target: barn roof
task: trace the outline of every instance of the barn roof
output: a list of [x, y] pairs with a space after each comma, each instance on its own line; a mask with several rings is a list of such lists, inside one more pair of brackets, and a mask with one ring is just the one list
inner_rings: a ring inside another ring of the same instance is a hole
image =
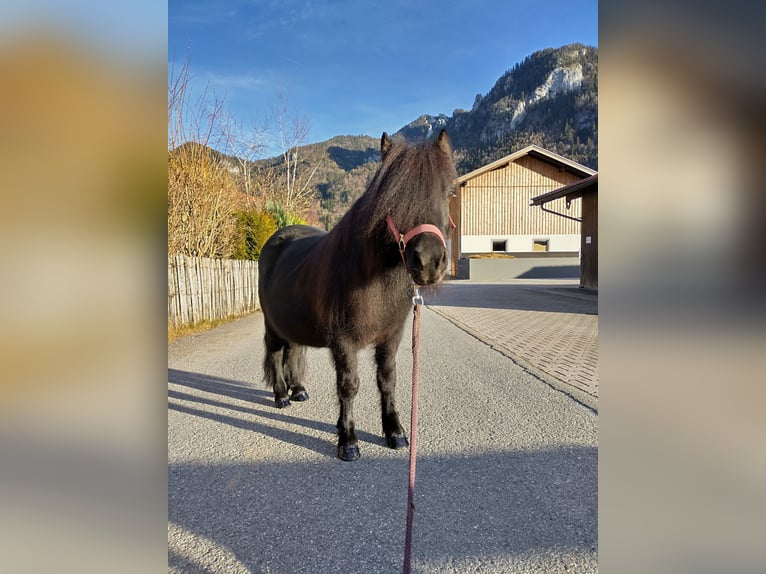
[[596, 171], [541, 147], [533, 144], [520, 150], [474, 170], [458, 178], [458, 183], [462, 184], [469, 180], [482, 174], [505, 166], [524, 156], [529, 156], [534, 157], [552, 165], [571, 172], [582, 177], [588, 177], [597, 173]]
[[582, 196], [585, 192], [597, 191], [598, 187], [598, 173], [581, 180], [535, 197], [531, 198], [530, 205], [532, 206], [544, 204], [562, 197], [566, 197], [567, 205], [572, 200]]

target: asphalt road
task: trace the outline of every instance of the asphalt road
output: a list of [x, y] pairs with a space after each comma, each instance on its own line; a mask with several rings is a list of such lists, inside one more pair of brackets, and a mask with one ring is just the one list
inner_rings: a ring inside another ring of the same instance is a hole
[[[311, 349], [308, 355], [308, 389], [311, 399], [282, 410], [274, 409], [272, 393], [264, 388], [261, 375], [263, 319], [260, 313], [175, 342], [168, 349], [168, 514], [169, 572], [220, 572], [354, 574], [401, 572], [405, 532], [408, 452], [386, 449], [382, 435], [372, 353], [360, 360], [362, 385], [354, 407], [362, 459], [350, 463], [337, 460], [334, 427], [337, 416], [334, 370], [327, 349]], [[597, 572], [597, 414], [521, 369], [514, 362], [428, 309], [422, 321], [417, 472], [412, 572], [423, 573]], [[409, 432], [411, 357], [407, 334], [399, 350], [397, 399], [401, 421]]]

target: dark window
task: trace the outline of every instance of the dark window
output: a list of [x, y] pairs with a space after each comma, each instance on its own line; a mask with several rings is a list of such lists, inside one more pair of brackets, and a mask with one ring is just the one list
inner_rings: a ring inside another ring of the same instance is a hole
[[492, 240], [492, 251], [495, 252], [505, 252], [506, 250], [507, 244], [507, 240]]

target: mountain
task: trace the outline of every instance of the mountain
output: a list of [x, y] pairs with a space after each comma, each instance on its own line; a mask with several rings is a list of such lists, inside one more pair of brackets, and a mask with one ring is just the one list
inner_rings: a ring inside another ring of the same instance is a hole
[[528, 145], [535, 143], [596, 170], [598, 161], [597, 144], [597, 129], [598, 109], [597, 105], [598, 55], [597, 48], [576, 43], [556, 49], [546, 49], [533, 53], [501, 76], [487, 94], [476, 96], [471, 110], [456, 109], [451, 116], [422, 116], [399, 130], [398, 134], [410, 139], [429, 137], [439, 129], [446, 128], [450, 134], [455, 150], [459, 173], [465, 173]]
[[[392, 137], [401, 137], [410, 141], [432, 137], [442, 128], [447, 128], [452, 141], [458, 173], [463, 174], [534, 143], [594, 169], [598, 166], [597, 134], [598, 118], [597, 94], [598, 70], [598, 49], [580, 44], [571, 44], [556, 49], [550, 48], [535, 52], [503, 74], [486, 94], [477, 94], [470, 110], [457, 109], [450, 115], [423, 115], [398, 130]], [[315, 217], [327, 228], [331, 227], [364, 190], [379, 161], [379, 139], [367, 136], [337, 136], [326, 141], [298, 148], [300, 156], [313, 158], [319, 165], [313, 179], [319, 199]], [[281, 157], [263, 161], [274, 165], [280, 163]]]

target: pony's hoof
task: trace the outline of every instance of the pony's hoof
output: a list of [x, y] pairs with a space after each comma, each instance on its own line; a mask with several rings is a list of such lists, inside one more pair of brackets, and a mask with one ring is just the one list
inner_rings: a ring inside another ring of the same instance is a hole
[[275, 406], [280, 409], [291, 406], [290, 405], [290, 400], [287, 398], [276, 398], [275, 401]]
[[299, 402], [307, 401], [309, 398], [309, 396], [306, 390], [302, 390], [300, 391], [292, 394], [290, 398], [290, 399], [294, 401]]
[[409, 445], [407, 438], [403, 435], [395, 435], [386, 437], [388, 446], [393, 449], [402, 449], [408, 447]]
[[346, 461], [355, 461], [360, 457], [360, 453], [359, 449], [357, 445], [353, 444], [354, 445], [338, 445], [338, 456], [341, 460]]

